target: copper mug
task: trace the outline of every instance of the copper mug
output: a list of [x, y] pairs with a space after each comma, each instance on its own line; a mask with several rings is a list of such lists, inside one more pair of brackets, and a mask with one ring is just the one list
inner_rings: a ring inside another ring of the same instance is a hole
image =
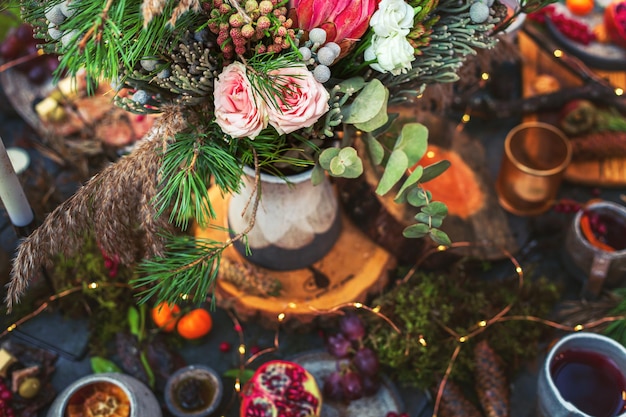
[[504, 154], [496, 184], [496, 189], [500, 204], [507, 211], [517, 215], [536, 215], [548, 211], [556, 197], [565, 170], [571, 161], [572, 153], [572, 146], [567, 137], [557, 128], [549, 124], [541, 122], [527, 122], [519, 125], [510, 131], [506, 137], [504, 145]]

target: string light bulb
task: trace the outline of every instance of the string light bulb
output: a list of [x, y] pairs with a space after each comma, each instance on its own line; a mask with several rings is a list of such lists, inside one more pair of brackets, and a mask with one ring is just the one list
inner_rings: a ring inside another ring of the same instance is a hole
[[245, 344], [240, 344], [238, 348], [238, 351], [240, 355], [244, 355], [246, 352], [246, 348]]
[[98, 287], [98, 283], [96, 282], [92, 282], [88, 284], [88, 288], [93, 289], [97, 289]]
[[481, 320], [478, 324], [479, 327], [485, 327], [487, 324], [488, 323], [484, 320]]
[[489, 80], [490, 76], [490, 74], [486, 72], [483, 72], [481, 75], [482, 80], [486, 81]]
[[282, 322], [285, 318], [285, 313], [282, 313], [282, 312], [278, 314], [277, 318], [279, 322]]
[[554, 57], [559, 58], [561, 58], [563, 55], [563, 51], [559, 49], [555, 49], [553, 52]]
[[624, 94], [624, 90], [622, 88], [617, 87], [614, 91], [616, 96], [622, 96]]
[[462, 122], [464, 123], [468, 123], [470, 121], [471, 117], [468, 113], [465, 113], [462, 117]]
[[584, 326], [580, 324], [579, 324], [574, 327], [574, 331], [580, 331], [584, 329]]

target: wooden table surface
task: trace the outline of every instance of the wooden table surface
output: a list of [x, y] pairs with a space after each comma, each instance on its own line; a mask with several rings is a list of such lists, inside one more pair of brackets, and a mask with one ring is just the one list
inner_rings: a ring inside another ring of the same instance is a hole
[[[518, 39], [522, 59], [521, 72], [523, 89], [522, 93], [525, 98], [537, 94], [533, 83], [542, 75], [548, 75], [554, 77], [559, 83], [561, 88], [581, 86], [584, 82], [579, 76], [571, 71], [551, 53], [539, 47], [535, 41], [523, 31], [520, 31]], [[611, 187], [621, 187], [626, 186], [626, 158], [609, 158], [607, 159], [572, 163], [565, 172], [565, 179], [572, 182], [588, 185]], [[614, 87], [626, 90], [626, 68], [620, 71], [608, 71], [588, 68], [594, 74], [606, 80]], [[536, 120], [543, 117], [538, 114], [533, 114], [525, 117], [526, 121]]]

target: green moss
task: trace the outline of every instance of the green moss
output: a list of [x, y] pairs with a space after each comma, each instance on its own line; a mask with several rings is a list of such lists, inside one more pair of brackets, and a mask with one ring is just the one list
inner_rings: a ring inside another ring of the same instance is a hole
[[[425, 389], [434, 387], [442, 377], [459, 342], [445, 328], [451, 329], [460, 336], [468, 334], [482, 320], [488, 320], [513, 301], [513, 306], [508, 315], [530, 315], [545, 318], [559, 298], [559, 289], [543, 277], [532, 281], [526, 276], [523, 288], [518, 290], [518, 276], [493, 279], [484, 278], [482, 272], [463, 268], [447, 273], [436, 273], [418, 272], [407, 282], [388, 291], [374, 302], [381, 306], [381, 313], [390, 318], [403, 332], [398, 333], [386, 323], [379, 321], [371, 322], [367, 341], [378, 353], [381, 363], [394, 369], [393, 373], [401, 383]], [[537, 343], [546, 328], [540, 323], [525, 321], [502, 321], [489, 326], [485, 331], [464, 343], [455, 363], [450, 378], [461, 384], [471, 383], [473, 372], [473, 348], [475, 343], [483, 338], [487, 338], [491, 346], [507, 363], [507, 371], [513, 372], [525, 360], [537, 355]], [[427, 342], [425, 347], [420, 340]]]
[[[66, 289], [81, 287], [82, 291], [60, 299], [57, 304], [63, 313], [70, 317], [84, 317], [87, 313], [91, 330], [89, 344], [90, 354], [106, 356], [106, 346], [116, 333], [127, 329], [127, 312], [130, 305], [135, 305], [135, 296], [131, 288], [127, 284], [132, 279], [134, 272], [132, 268], [121, 265], [117, 266], [116, 273], [111, 276], [110, 269], [105, 266], [105, 259], [92, 235], [85, 235], [83, 244], [79, 253], [70, 257], [59, 254], [55, 258], [51, 274], [56, 290], [60, 292]], [[90, 283], [98, 283], [96, 288], [90, 288]]]

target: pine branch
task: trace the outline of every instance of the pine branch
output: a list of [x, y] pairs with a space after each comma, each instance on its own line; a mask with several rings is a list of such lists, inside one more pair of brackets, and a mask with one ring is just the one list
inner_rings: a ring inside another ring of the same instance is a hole
[[140, 304], [155, 298], [157, 303], [164, 301], [170, 303], [177, 303], [182, 296], [194, 302], [203, 301], [213, 285], [216, 279], [223, 251], [234, 243], [244, 238], [254, 226], [260, 195], [258, 191], [260, 182], [260, 166], [255, 152], [255, 183], [251, 198], [247, 204], [253, 204], [251, 220], [245, 229], [226, 241], [222, 242], [206, 239], [198, 239], [188, 236], [171, 236], [165, 254], [142, 262], [137, 269], [140, 277], [130, 283], [136, 287], [145, 288], [139, 293], [141, 297]]
[[208, 197], [208, 190], [213, 178], [218, 187], [227, 192], [237, 190], [241, 180], [242, 171], [239, 163], [233, 154], [209, 133], [200, 133], [196, 131], [177, 135], [175, 142], [168, 146], [160, 172], [161, 179], [161, 189], [156, 198], [157, 213], [161, 215], [170, 210], [170, 221], [183, 229], [187, 229], [189, 220], [193, 219], [201, 226], [206, 226], [215, 216], [213, 208]]

